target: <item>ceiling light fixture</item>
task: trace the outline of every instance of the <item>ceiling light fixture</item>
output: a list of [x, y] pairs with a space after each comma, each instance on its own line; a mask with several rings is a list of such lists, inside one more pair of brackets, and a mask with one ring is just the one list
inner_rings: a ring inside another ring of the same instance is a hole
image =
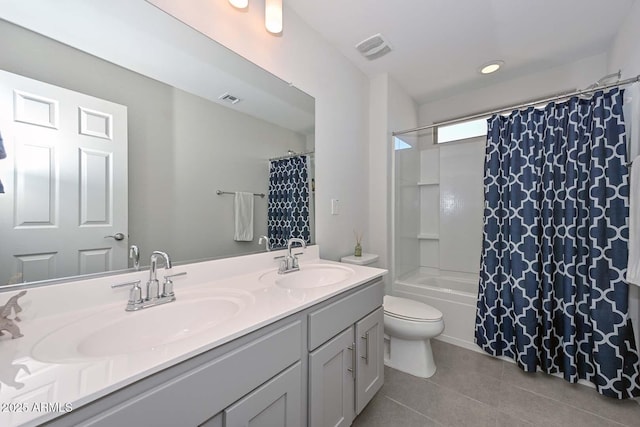
[[248, 7], [248, 0], [229, 0], [229, 3], [234, 7], [240, 9], [244, 9]]
[[504, 61], [498, 60], [494, 61], [492, 61], [481, 66], [479, 70], [481, 74], [489, 74], [493, 73], [497, 71], [504, 65]]
[[273, 34], [280, 34], [283, 29], [283, 17], [282, 0], [265, 0], [265, 26], [268, 31]]

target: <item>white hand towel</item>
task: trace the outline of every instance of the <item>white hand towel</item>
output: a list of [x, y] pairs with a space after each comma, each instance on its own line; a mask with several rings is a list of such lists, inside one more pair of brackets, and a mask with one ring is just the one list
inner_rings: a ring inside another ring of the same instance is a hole
[[638, 128], [640, 125], [640, 83], [634, 83], [634, 84], [626, 88], [624, 95], [623, 112], [625, 120], [625, 128], [627, 136], [628, 152], [628, 159], [635, 159], [640, 153], [640, 129]]
[[630, 204], [628, 262], [627, 273], [627, 282], [636, 285], [640, 286], [640, 155], [633, 159], [630, 176]]
[[253, 237], [254, 197], [253, 193], [243, 192], [236, 192], [234, 200], [235, 228], [234, 241], [252, 241]]

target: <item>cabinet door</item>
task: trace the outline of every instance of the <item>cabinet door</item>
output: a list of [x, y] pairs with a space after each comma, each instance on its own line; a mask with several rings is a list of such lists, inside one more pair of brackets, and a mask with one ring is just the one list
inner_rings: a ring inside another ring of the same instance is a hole
[[297, 363], [254, 391], [225, 410], [225, 427], [289, 427], [301, 425], [301, 362]]
[[354, 388], [355, 368], [353, 361], [355, 357], [354, 328], [350, 327], [314, 351], [309, 356], [309, 427], [336, 427], [349, 426], [355, 416]]
[[383, 358], [384, 352], [383, 342], [384, 338], [383, 325], [384, 318], [382, 306], [356, 323], [356, 358], [357, 362], [356, 377], [356, 413], [360, 413], [377, 392], [382, 387], [384, 380], [384, 362]]
[[223, 427], [223, 417], [224, 415], [222, 411], [221, 413], [220, 413], [201, 424], [197, 427]]

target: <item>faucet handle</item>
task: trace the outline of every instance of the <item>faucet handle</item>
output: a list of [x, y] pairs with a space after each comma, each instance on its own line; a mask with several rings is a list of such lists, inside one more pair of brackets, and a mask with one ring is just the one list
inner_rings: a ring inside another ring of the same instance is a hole
[[166, 278], [164, 279], [171, 279], [175, 277], [182, 276], [188, 275], [187, 274], [187, 272], [181, 272], [177, 273], [163, 276]]
[[142, 294], [142, 290], [140, 286], [141, 280], [137, 280], [118, 284], [111, 285], [111, 288], [117, 288], [129, 286], [133, 286], [130, 291], [127, 307], [128, 311], [136, 308], [135, 307], [143, 303]]
[[280, 264], [278, 272], [280, 274], [286, 273], [289, 270], [290, 266], [290, 257], [286, 256], [282, 256], [274, 258], [276, 259], [280, 259]]
[[134, 287], [140, 284], [141, 282], [140, 280], [136, 280], [134, 281], [126, 282], [117, 284], [113, 284], [112, 283], [111, 288], [117, 288], [129, 286], [134, 286]]
[[163, 286], [163, 291], [161, 297], [164, 297], [175, 298], [175, 294], [173, 291], [173, 282], [172, 278], [176, 277], [181, 276], [187, 275], [187, 272], [182, 272], [178, 273], [172, 274], [165, 276]]

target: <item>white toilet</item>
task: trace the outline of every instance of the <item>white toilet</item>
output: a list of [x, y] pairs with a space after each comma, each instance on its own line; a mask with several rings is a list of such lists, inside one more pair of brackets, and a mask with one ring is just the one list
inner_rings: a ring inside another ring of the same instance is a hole
[[[444, 329], [443, 314], [435, 308], [423, 303], [405, 298], [401, 298], [387, 295], [384, 300], [385, 365], [418, 377], [429, 378], [436, 372], [436, 367], [433, 357], [430, 340], [440, 334]], [[375, 267], [379, 255], [363, 253], [361, 257], [350, 256], [342, 257], [341, 262]]]
[[385, 342], [388, 337], [388, 345], [385, 349], [385, 365], [418, 377], [429, 378], [436, 372], [436, 368], [431, 347], [430, 339], [439, 335], [444, 329], [444, 322], [442, 313], [433, 307], [423, 303], [405, 298], [401, 298], [387, 295], [384, 299], [384, 322]]

